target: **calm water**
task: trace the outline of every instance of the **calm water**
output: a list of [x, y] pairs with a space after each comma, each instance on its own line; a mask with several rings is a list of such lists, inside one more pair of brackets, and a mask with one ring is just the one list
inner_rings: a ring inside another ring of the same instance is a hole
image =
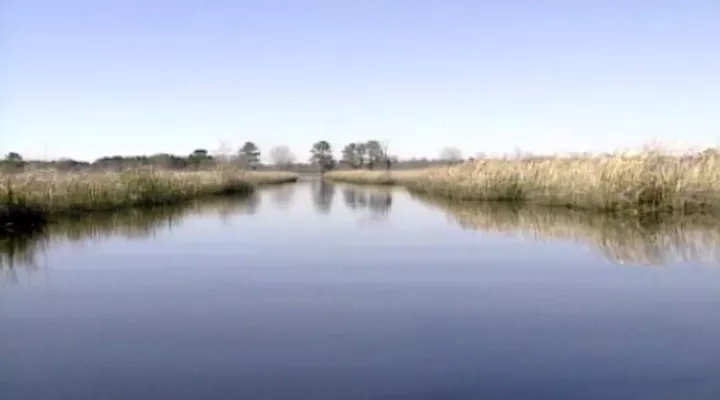
[[0, 242], [0, 399], [574, 399], [720, 399], [720, 275], [719, 260], [720, 225], [708, 220], [662, 221], [615, 220], [575, 213], [448, 203], [415, 198], [398, 189], [359, 188], [311, 181], [264, 190], [250, 201], [222, 200], [169, 209], [100, 216], [54, 225], [48, 236]]

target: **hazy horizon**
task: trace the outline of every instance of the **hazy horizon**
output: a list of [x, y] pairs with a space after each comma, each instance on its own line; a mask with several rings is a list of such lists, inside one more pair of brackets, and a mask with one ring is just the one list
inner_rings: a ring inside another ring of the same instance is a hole
[[288, 145], [299, 160], [305, 160], [314, 141], [329, 140], [337, 156], [346, 143], [374, 139], [389, 142], [390, 152], [402, 158], [435, 158], [445, 146], [458, 147], [464, 155], [512, 153], [516, 149], [535, 153], [602, 152], [640, 147], [658, 141], [672, 147], [701, 148], [720, 145], [720, 76], [720, 54], [716, 49], [720, 34], [720, 3], [711, 1], [541, 1], [337, 0], [285, 2], [162, 0], [131, 1], [115, 0], [9, 0], [0, 7], [0, 152], [17, 152], [28, 158], [70, 158], [90, 161], [102, 156], [164, 153], [187, 154], [198, 147], [214, 152], [222, 141], [237, 150], [245, 141], [254, 141], [265, 154], [275, 145]]

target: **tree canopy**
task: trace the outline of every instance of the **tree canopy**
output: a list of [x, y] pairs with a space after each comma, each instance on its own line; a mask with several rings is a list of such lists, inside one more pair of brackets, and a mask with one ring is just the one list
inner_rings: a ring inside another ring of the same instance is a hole
[[239, 156], [243, 164], [248, 166], [252, 169], [255, 169], [260, 162], [260, 157], [261, 153], [258, 147], [254, 142], [248, 141], [243, 145], [239, 151]]
[[295, 156], [291, 151], [288, 146], [281, 145], [273, 147], [270, 151], [270, 157], [272, 161], [275, 165], [282, 166], [288, 166], [295, 162]]
[[332, 152], [331, 145], [326, 140], [322, 140], [315, 143], [311, 149], [311, 153], [310, 162], [315, 165], [319, 166], [322, 173], [327, 171], [333, 169], [335, 161], [333, 157]]

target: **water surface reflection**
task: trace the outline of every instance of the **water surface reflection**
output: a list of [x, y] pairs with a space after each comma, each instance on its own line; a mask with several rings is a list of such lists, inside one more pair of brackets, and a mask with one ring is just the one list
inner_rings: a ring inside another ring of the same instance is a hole
[[388, 214], [392, 206], [392, 189], [385, 187], [376, 187], [366, 188], [354, 186], [347, 186], [343, 188], [343, 197], [347, 207], [354, 210], [361, 209], [369, 209], [373, 214], [384, 215]]
[[720, 219], [707, 216], [690, 217], [632, 218], [546, 207], [521, 207], [500, 203], [459, 202], [430, 197], [413, 195], [419, 201], [442, 210], [461, 227], [468, 229], [523, 235], [538, 239], [565, 240], [570, 239], [584, 243], [601, 252], [610, 262], [621, 264], [659, 265], [680, 262], [720, 263]]
[[[217, 215], [219, 219], [229, 223], [232, 216], [239, 214], [252, 215], [258, 213], [264, 197], [274, 211], [298, 206], [297, 211], [303, 220], [311, 218], [301, 203], [310, 197], [312, 207], [319, 215], [331, 215], [337, 224], [344, 215], [359, 216], [359, 222], [388, 221], [390, 215], [395, 209], [397, 226], [407, 225], [409, 217], [415, 221], [424, 221], [437, 214], [433, 209], [446, 213], [454, 223], [465, 229], [516, 235], [546, 240], [570, 240], [588, 245], [612, 263], [654, 265], [693, 261], [709, 263], [720, 263], [720, 220], [711, 217], [646, 219], [613, 217], [606, 215], [567, 210], [531, 207], [514, 207], [501, 203], [479, 203], [457, 202], [415, 195], [411, 196], [396, 188], [367, 186], [339, 185], [317, 179], [304, 184], [287, 185], [264, 189], [259, 193], [246, 199], [220, 198], [195, 202], [180, 206], [138, 209], [115, 213], [93, 213], [80, 218], [61, 220], [49, 226], [43, 234], [0, 238], [0, 274], [14, 279], [18, 266], [36, 270], [42, 265], [41, 257], [50, 246], [57, 243], [79, 243], [91, 239], [96, 240], [112, 236], [131, 239], [148, 239], [181, 225], [189, 215]], [[333, 204], [337, 190], [341, 193], [343, 207], [334, 208]], [[297, 188], [308, 191], [299, 197], [294, 196]], [[341, 222], [350, 233], [353, 223]], [[418, 222], [419, 229], [425, 226]]]
[[[12, 275], [32, 271], [21, 283], [1, 287], [0, 299], [0, 399], [284, 399], [487, 398], [508, 399], [716, 399], [720, 387], [714, 371], [720, 370], [719, 320], [712, 317], [720, 304], [719, 270], [687, 268], [616, 268], [567, 239], [580, 240], [602, 250], [608, 259], [660, 263], [678, 254], [688, 259], [719, 246], [720, 231], [713, 220], [631, 220], [559, 210], [508, 207], [498, 203], [472, 204], [413, 197], [400, 188], [361, 187], [307, 180], [291, 188], [263, 188], [252, 199], [216, 199], [181, 206], [89, 215], [85, 219], [60, 221], [44, 234], [0, 241], [1, 272]], [[549, 243], [508, 237], [507, 232], [552, 239]], [[371, 230], [356, 225], [372, 216], [383, 219]]]
[[314, 209], [320, 214], [328, 214], [331, 212], [336, 189], [336, 184], [320, 179], [315, 179], [310, 181], [311, 190], [310, 191], [312, 197]]
[[279, 209], [287, 209], [293, 201], [296, 191], [297, 184], [283, 184], [285, 185], [270, 186], [262, 189], [265, 191], [269, 192], [271, 198], [275, 206]]
[[222, 220], [227, 220], [230, 216], [238, 214], [256, 214], [260, 206], [261, 196], [256, 194], [246, 198], [216, 198], [192, 202], [181, 205], [126, 210], [112, 213], [91, 213], [81, 217], [66, 219], [61, 219], [50, 225], [41, 233], [0, 238], [0, 273], [7, 276], [13, 281], [16, 277], [16, 267], [26, 267], [31, 270], [38, 269], [41, 264], [38, 258], [52, 244], [72, 242], [81, 242], [91, 239], [96, 240], [112, 236], [133, 239], [145, 239], [154, 237], [158, 233], [171, 230], [182, 222], [187, 216], [199, 214], [215, 214]]
[[393, 202], [393, 193], [394, 189], [386, 186], [361, 186], [345, 185], [342, 189], [344, 202], [347, 208], [355, 212], [367, 212], [368, 220], [377, 221], [385, 220], [391, 211]]

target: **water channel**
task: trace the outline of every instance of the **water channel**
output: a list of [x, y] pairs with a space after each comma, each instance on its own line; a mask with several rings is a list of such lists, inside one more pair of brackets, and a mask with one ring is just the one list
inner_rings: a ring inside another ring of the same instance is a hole
[[536, 399], [719, 399], [720, 339], [720, 224], [707, 218], [672, 220], [627, 220], [575, 212], [485, 204], [456, 203], [410, 195], [400, 188], [341, 185], [311, 179], [295, 184], [265, 188], [249, 199], [213, 199], [180, 207], [91, 215], [84, 219], [58, 222], [44, 235], [0, 241], [0, 399], [28, 399]]

